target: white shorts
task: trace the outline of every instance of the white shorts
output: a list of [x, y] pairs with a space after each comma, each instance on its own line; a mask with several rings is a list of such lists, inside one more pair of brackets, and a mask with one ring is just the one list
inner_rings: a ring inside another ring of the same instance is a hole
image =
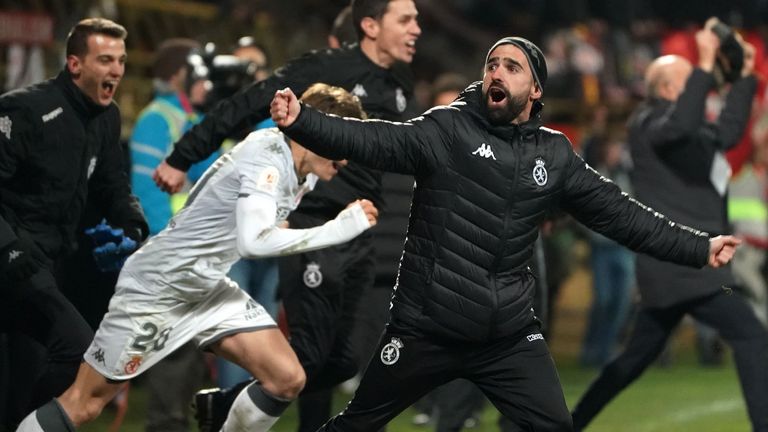
[[152, 291], [124, 272], [119, 279], [116, 292], [109, 303], [109, 309], [83, 359], [106, 378], [114, 380], [125, 380], [137, 376], [190, 340], [194, 340], [200, 348], [204, 348], [228, 335], [276, 327], [276, 323], [265, 309], [229, 279], [224, 279], [204, 296], [193, 300], [179, 298], [179, 293], [169, 287], [165, 291], [159, 290]]

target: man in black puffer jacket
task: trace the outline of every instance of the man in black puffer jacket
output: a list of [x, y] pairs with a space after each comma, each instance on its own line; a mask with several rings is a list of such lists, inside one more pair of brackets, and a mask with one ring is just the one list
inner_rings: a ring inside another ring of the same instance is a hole
[[137, 198], [132, 196], [120, 145], [120, 114], [113, 97], [125, 68], [125, 28], [111, 21], [97, 18], [81, 21], [74, 27], [67, 40], [67, 65], [55, 78], [3, 95], [0, 99], [0, 332], [25, 335], [46, 348], [46, 359], [14, 359], [28, 354], [19, 349], [9, 349], [12, 373], [10, 423], [14, 423], [52, 397], [59, 394], [71, 384], [93, 335], [90, 328], [77, 311], [58, 289], [53, 274], [56, 263], [75, 249], [78, 235], [77, 231], [87, 199], [98, 204], [100, 213], [138, 244], [149, 232]]
[[539, 329], [532, 307], [533, 276], [528, 268], [539, 223], [553, 210], [563, 209], [594, 230], [640, 252], [691, 266], [723, 266], [731, 257], [738, 240], [728, 236], [715, 238], [678, 224], [629, 198], [619, 188], [585, 164], [562, 133], [542, 127], [539, 118], [546, 65], [543, 53], [529, 41], [518, 37], [501, 39], [489, 50], [482, 83], [471, 84], [451, 106], [432, 110], [406, 123], [364, 122], [328, 117], [298, 103], [290, 90], [279, 91], [272, 105], [272, 117], [287, 134], [322, 155], [348, 158], [383, 170], [414, 174], [416, 183], [406, 243], [391, 311], [391, 320], [354, 398], [344, 413], [327, 422], [323, 431], [375, 431], [432, 388], [458, 377], [473, 381], [505, 416], [523, 430], [566, 431], [573, 428], [553, 362]]

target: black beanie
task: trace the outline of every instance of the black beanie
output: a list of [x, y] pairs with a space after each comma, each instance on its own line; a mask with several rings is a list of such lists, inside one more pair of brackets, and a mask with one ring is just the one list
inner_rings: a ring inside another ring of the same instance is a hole
[[507, 44], [514, 45], [523, 51], [527, 59], [535, 81], [542, 93], [547, 79], [547, 71], [546, 60], [542, 51], [533, 43], [521, 37], [506, 37], [497, 41], [490, 49], [486, 57], [486, 65], [492, 52], [499, 46]]

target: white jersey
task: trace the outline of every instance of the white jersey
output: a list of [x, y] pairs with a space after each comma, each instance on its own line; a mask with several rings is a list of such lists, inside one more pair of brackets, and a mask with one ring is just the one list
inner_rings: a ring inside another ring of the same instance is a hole
[[201, 346], [207, 346], [230, 334], [276, 327], [275, 322], [265, 310], [226, 276], [232, 264], [244, 255], [250, 257], [295, 253], [343, 243], [371, 227], [360, 205], [349, 207], [333, 220], [315, 228], [294, 230], [277, 226], [297, 207], [302, 196], [314, 187], [317, 177], [310, 174], [303, 182], [297, 177], [290, 148], [284, 136], [276, 129], [266, 129], [252, 133], [229, 153], [219, 158], [206, 172], [191, 192], [186, 205], [160, 234], [152, 238], [128, 259], [121, 273], [107, 313], [84, 357], [85, 361], [107, 378], [118, 380], [128, 379], [141, 373], [191, 339]]
[[260, 130], [252, 133], [228, 153], [219, 158], [205, 173], [190, 193], [186, 206], [174, 216], [164, 230], [151, 239], [129, 258], [122, 270], [133, 278], [156, 285], [169, 286], [178, 291], [197, 297], [213, 287], [224, 278], [234, 263], [241, 258], [237, 248], [237, 215], [236, 208], [238, 199], [256, 194], [277, 203], [277, 210], [273, 220], [260, 222], [272, 225], [286, 219], [289, 213], [296, 208], [303, 195], [314, 187], [317, 177], [310, 173], [301, 184], [296, 174], [290, 148], [284, 135], [273, 128]]

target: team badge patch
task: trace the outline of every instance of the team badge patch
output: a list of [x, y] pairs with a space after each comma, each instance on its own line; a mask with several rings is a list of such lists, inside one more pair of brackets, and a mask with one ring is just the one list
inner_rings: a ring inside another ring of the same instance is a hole
[[535, 165], [532, 172], [533, 179], [538, 186], [542, 186], [546, 185], [548, 179], [548, 175], [547, 171], [545, 167], [545, 162], [541, 157], [537, 157], [535, 161]]
[[279, 179], [279, 173], [277, 167], [267, 167], [260, 174], [256, 184], [257, 189], [266, 192], [270, 194], [275, 194], [276, 190]]
[[142, 362], [142, 356], [141, 356], [136, 355], [132, 356], [131, 360], [126, 363], [124, 368], [124, 372], [127, 374], [131, 374], [135, 373], [138, 369]]
[[407, 105], [407, 101], [404, 94], [402, 89], [398, 87], [396, 90], [396, 107], [398, 111], [398, 112], [401, 112], [405, 111]]
[[382, 349], [380, 354], [380, 358], [383, 364], [388, 366], [396, 363], [399, 359], [400, 355], [400, 351], [404, 346], [399, 338], [393, 337], [390, 342], [385, 345]]
[[0, 132], [2, 132], [6, 137], [9, 141], [11, 139], [11, 135], [12, 123], [11, 119], [7, 116], [2, 116], [4, 117], [0, 117]]
[[314, 262], [309, 262], [303, 274], [303, 281], [306, 286], [310, 288], [315, 288], [319, 286], [322, 282], [323, 276], [320, 270], [320, 265]]

